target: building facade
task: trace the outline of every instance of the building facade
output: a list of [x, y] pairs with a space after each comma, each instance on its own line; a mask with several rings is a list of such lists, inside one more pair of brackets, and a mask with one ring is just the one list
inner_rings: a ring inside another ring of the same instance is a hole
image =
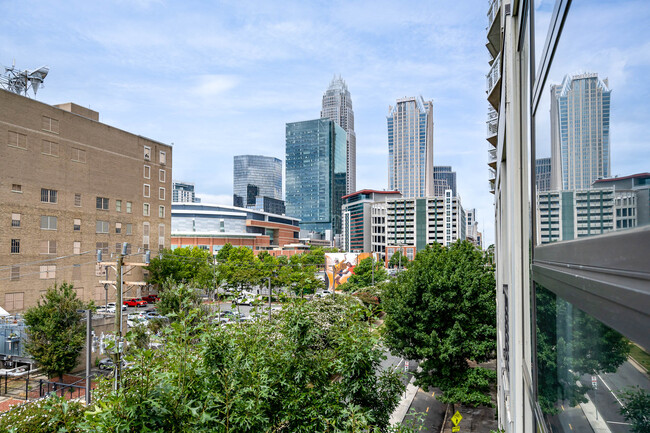
[[577, 75], [566, 75], [561, 85], [551, 85], [551, 153], [552, 173], [551, 190], [568, 190], [589, 188], [596, 179], [611, 177], [610, 132], [610, 111], [611, 93], [607, 79], [600, 80], [595, 72]]
[[354, 115], [350, 93], [344, 80], [339, 76], [338, 78], [334, 77], [331, 82], [322, 99], [321, 118], [327, 118], [333, 120], [347, 132], [347, 139], [346, 156], [347, 160], [346, 181], [346, 194], [350, 194], [356, 191], [356, 134], [354, 128]]
[[201, 200], [195, 196], [195, 185], [191, 183], [174, 180], [172, 182], [172, 203], [200, 203]]
[[394, 198], [386, 200], [385, 232], [385, 261], [389, 261], [393, 253], [404, 247], [404, 251], [409, 251], [408, 246], [416, 253], [424, 249], [428, 244], [437, 243], [447, 246], [459, 240], [466, 239], [466, 214], [463, 208], [459, 197], [454, 197], [451, 190], [447, 190], [443, 196], [424, 198]]
[[342, 198], [345, 194], [346, 186], [346, 132], [335, 122], [329, 119], [317, 119], [286, 124], [286, 215], [300, 219], [301, 231], [322, 234], [330, 242], [334, 240], [334, 236], [341, 234], [341, 214]]
[[444, 195], [444, 190], [448, 189], [452, 189], [452, 195], [455, 196], [457, 195], [456, 181], [456, 172], [452, 170], [452, 166], [433, 166], [433, 172], [434, 184], [442, 185], [446, 185], [443, 191], [439, 193], [437, 192], [433, 195]]
[[466, 210], [467, 227], [466, 232], [466, 239], [474, 244], [480, 248], [482, 248], [482, 237], [478, 229], [478, 223], [476, 215], [476, 208]]
[[233, 171], [233, 205], [241, 207], [248, 207], [255, 208], [257, 197], [267, 197], [274, 200], [283, 201], [282, 174], [282, 162], [279, 158], [257, 155], [238, 155], [234, 156]]
[[[169, 247], [171, 219], [172, 148], [168, 145], [100, 123], [98, 113], [72, 103], [52, 106], [0, 89], [0, 235], [0, 302], [5, 310], [12, 313], [20, 312], [35, 305], [47, 288], [65, 281], [73, 285], [78, 296], [86, 301], [103, 301], [106, 295], [114, 299], [114, 289], [106, 293], [99, 280], [115, 280], [113, 271], [97, 265], [96, 250], [102, 250], [103, 262], [112, 261], [124, 241], [129, 244], [127, 261], [142, 262], [144, 251], [149, 250], [156, 255], [161, 248]], [[144, 278], [141, 268], [134, 267], [124, 272], [125, 297], [140, 296]]]
[[551, 157], [547, 158], [540, 158], [536, 159], [535, 171], [536, 183], [536, 187], [538, 192], [543, 192], [551, 190]]
[[372, 231], [371, 227], [373, 222], [372, 209], [375, 204], [384, 202], [390, 198], [398, 198], [402, 195], [397, 191], [384, 191], [370, 190], [366, 189], [347, 195], [343, 197], [342, 216], [342, 225], [341, 248], [347, 252], [372, 252]]
[[409, 97], [398, 99], [395, 106], [389, 108], [389, 113], [387, 117], [388, 135], [388, 165], [389, 189], [400, 191], [405, 198], [433, 196], [433, 105], [432, 101], [426, 101], [421, 97]]
[[226, 243], [236, 246], [245, 246], [251, 249], [256, 253], [263, 250], [269, 250], [298, 242], [299, 232], [299, 223], [298, 219], [246, 208], [222, 205], [184, 203], [172, 205], [172, 215], [171, 248], [197, 246], [203, 249], [210, 250], [212, 254], [216, 254]]

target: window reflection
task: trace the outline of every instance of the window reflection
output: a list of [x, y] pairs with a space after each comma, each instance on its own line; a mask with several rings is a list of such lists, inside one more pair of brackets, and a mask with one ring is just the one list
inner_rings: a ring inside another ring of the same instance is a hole
[[[547, 423], [552, 432], [590, 432], [595, 431], [632, 432], [632, 423], [620, 412], [628, 403], [624, 393], [635, 389], [642, 393], [650, 393], [650, 380], [643, 366], [650, 358], [646, 352], [620, 334], [551, 292], [537, 285], [536, 295], [537, 303], [537, 334], [538, 400]], [[650, 404], [646, 409], [650, 414]]]

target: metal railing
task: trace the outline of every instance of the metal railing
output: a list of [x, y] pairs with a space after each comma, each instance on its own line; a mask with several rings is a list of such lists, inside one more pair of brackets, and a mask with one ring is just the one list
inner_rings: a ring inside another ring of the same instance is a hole
[[501, 0], [492, 0], [490, 3], [489, 8], [487, 14], [488, 21], [488, 25], [487, 29], [490, 29], [500, 10], [500, 8]]
[[494, 60], [490, 70], [486, 77], [487, 93], [490, 94], [497, 83], [501, 78], [501, 52]]
[[496, 170], [490, 167], [489, 168], [489, 179], [490, 181], [494, 181], [496, 178]]
[[491, 163], [496, 162], [497, 158], [497, 150], [493, 148], [489, 148], [488, 151], [488, 163]]
[[[44, 397], [48, 395], [55, 394], [69, 399], [85, 397], [86, 386], [85, 388], [85, 379], [81, 379], [75, 382], [68, 384], [64, 383], [52, 382], [41, 379], [39, 381], [39, 398]], [[83, 382], [83, 384], [79, 384]]]

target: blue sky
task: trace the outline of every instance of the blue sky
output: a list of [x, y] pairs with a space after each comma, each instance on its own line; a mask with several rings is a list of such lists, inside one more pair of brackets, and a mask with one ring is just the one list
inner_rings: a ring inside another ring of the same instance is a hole
[[[434, 164], [452, 165], [458, 174], [458, 190], [465, 208], [476, 208], [486, 244], [493, 243], [493, 197], [488, 190], [485, 81], [488, 57], [484, 44], [488, 2], [480, 0], [452, 2], [392, 1], [282, 1], [170, 2], [166, 1], [38, 2], [26, 0], [17, 8], [3, 1], [0, 38], [0, 64], [10, 65], [14, 58], [18, 67], [28, 69], [49, 65], [50, 73], [36, 99], [52, 104], [71, 101], [98, 111], [102, 122], [173, 145], [173, 178], [196, 183], [196, 191], [206, 201], [230, 204], [232, 191], [232, 157], [237, 154], [264, 154], [284, 159], [285, 123], [319, 117], [322, 95], [334, 74], [342, 74], [352, 94], [357, 138], [357, 188], [387, 188], [387, 152], [386, 119], [388, 108], [398, 97], [419, 95], [434, 101]], [[539, 4], [540, 21], [553, 9], [547, 1]]]

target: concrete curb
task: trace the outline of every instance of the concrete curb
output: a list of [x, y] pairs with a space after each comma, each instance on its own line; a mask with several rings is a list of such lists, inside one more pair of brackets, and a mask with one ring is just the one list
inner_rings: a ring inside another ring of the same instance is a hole
[[402, 422], [410, 407], [412, 402], [416, 395], [419, 388], [413, 385], [414, 380], [415, 382], [415, 377], [412, 377], [407, 387], [404, 395], [400, 403], [391, 415], [390, 420], [390, 425], [393, 426], [398, 423]]

